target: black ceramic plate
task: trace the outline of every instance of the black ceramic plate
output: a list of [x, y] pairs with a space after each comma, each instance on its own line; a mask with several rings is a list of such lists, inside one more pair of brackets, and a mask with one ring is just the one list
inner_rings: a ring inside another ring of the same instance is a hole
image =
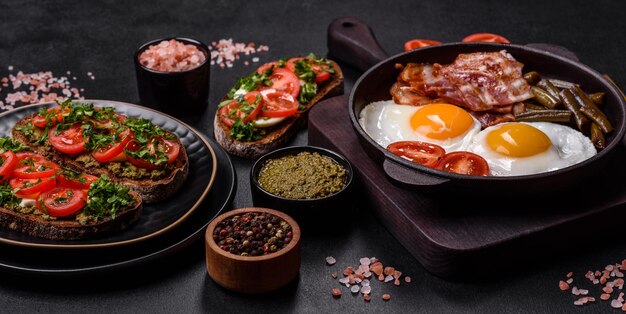
[[[217, 175], [213, 186], [196, 211], [176, 228], [168, 232], [140, 242], [127, 245], [101, 248], [63, 249], [50, 250], [37, 248], [0, 244], [0, 271], [19, 276], [53, 277], [60, 276], [64, 278], [71, 276], [82, 278], [86, 275], [108, 274], [113, 271], [131, 270], [138, 266], [175, 253], [197, 240], [203, 237], [207, 225], [218, 215], [229, 207], [235, 194], [236, 183], [235, 170], [227, 153], [217, 144], [211, 140], [207, 140], [215, 152], [217, 163]], [[203, 139], [208, 139], [204, 134]]]
[[[190, 216], [200, 205], [203, 199], [207, 196], [216, 176], [216, 159], [214, 151], [206, 140], [196, 131], [189, 126], [174, 118], [153, 110], [139, 106], [125, 103], [110, 101], [91, 100], [83, 102], [92, 103], [97, 106], [114, 106], [117, 111], [130, 117], [139, 117], [148, 119], [167, 130], [171, 131], [179, 137], [186, 150], [189, 160], [189, 174], [184, 184], [174, 196], [164, 201], [153, 204], [144, 204], [144, 211], [139, 220], [127, 229], [120, 232], [88, 240], [66, 241], [57, 241], [38, 238], [6, 229], [0, 229], [0, 242], [21, 246], [52, 248], [100, 248], [104, 247], [126, 245], [149, 239], [174, 228]], [[54, 103], [48, 103], [22, 107], [0, 115], [0, 136], [11, 135], [11, 129], [15, 123], [24, 117], [36, 112], [42, 108], [54, 105]]]

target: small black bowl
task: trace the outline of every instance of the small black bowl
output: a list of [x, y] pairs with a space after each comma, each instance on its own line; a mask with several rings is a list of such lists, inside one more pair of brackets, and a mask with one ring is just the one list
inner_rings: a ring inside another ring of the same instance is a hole
[[[210, 52], [207, 46], [203, 43], [197, 40], [179, 37], [171, 37], [167, 38], [157, 39], [144, 44], [138, 48], [134, 55], [134, 59], [139, 97], [142, 105], [180, 117], [196, 115], [203, 113], [208, 107], [209, 86], [210, 72]], [[194, 45], [205, 54], [205, 62], [196, 67], [187, 71], [173, 72], [166, 72], [154, 70], [143, 66], [139, 61], [139, 57], [142, 52], [152, 45], [156, 45], [162, 41], [167, 41], [173, 39], [183, 43]]]
[[[316, 224], [322, 222], [326, 225], [330, 224], [334, 221], [340, 221], [352, 208], [351, 190], [354, 174], [351, 164], [345, 157], [337, 153], [327, 149], [313, 146], [292, 146], [273, 151], [264, 155], [257, 160], [252, 167], [250, 175], [251, 188], [253, 203], [255, 207], [267, 207], [282, 211], [293, 217], [304, 228], [308, 228], [312, 224]], [[294, 155], [304, 151], [309, 152], [315, 152], [331, 158], [346, 170], [346, 183], [342, 190], [338, 192], [324, 197], [313, 199], [293, 199], [275, 195], [263, 189], [258, 180], [259, 173], [267, 160], [274, 159], [289, 155]]]

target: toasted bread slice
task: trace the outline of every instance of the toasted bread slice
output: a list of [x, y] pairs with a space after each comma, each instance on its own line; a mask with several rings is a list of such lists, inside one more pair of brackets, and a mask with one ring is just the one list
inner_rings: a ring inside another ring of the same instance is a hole
[[70, 220], [66, 219], [50, 220], [43, 219], [41, 215], [20, 213], [6, 208], [0, 207], [0, 226], [12, 230], [24, 233], [32, 236], [54, 240], [82, 240], [125, 229], [136, 221], [141, 216], [143, 209], [143, 204], [140, 196], [136, 192], [130, 191], [130, 193], [136, 201], [131, 207], [125, 209], [117, 214], [115, 218], [107, 217], [97, 222], [88, 221], [85, 225], [74, 219]]
[[315, 104], [326, 98], [343, 94], [343, 74], [336, 62], [331, 61], [336, 74], [331, 81], [325, 83], [321, 86], [316, 95], [307, 105], [305, 109], [290, 117], [270, 129], [263, 138], [255, 141], [239, 141], [230, 135], [230, 129], [220, 118], [217, 110], [214, 120], [214, 132], [216, 141], [229, 153], [237, 156], [252, 159], [257, 158], [267, 153], [283, 146], [290, 141], [301, 127], [305, 126], [307, 122], [308, 112]]
[[143, 179], [132, 179], [119, 176], [102, 164], [98, 166], [87, 167], [82, 163], [75, 160], [82, 155], [90, 155], [89, 151], [77, 156], [72, 156], [61, 153], [52, 148], [40, 145], [33, 144], [23, 132], [19, 130], [19, 127], [25, 125], [36, 113], [19, 121], [12, 129], [12, 135], [15, 140], [31, 148], [31, 150], [49, 158], [64, 167], [98, 176], [105, 173], [113, 181], [117, 183], [129, 186], [132, 190], [136, 191], [146, 203], [155, 203], [167, 199], [179, 189], [183, 184], [188, 174], [189, 166], [188, 157], [182, 143], [178, 142], [181, 147], [179, 155], [175, 162], [171, 165], [173, 170], [164, 177], [156, 179], [145, 178]]

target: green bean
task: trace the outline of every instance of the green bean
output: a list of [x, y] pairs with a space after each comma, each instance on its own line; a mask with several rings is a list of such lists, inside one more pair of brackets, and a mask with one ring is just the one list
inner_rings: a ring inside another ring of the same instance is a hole
[[527, 82], [529, 84], [534, 85], [540, 80], [540, 76], [538, 72], [534, 71], [532, 71], [524, 74], [523, 77]]
[[556, 99], [553, 97], [546, 91], [539, 87], [535, 86], [531, 86], [531, 89], [537, 101], [544, 106], [550, 109], [554, 109], [559, 104], [560, 100]]
[[600, 150], [606, 148], [606, 140], [602, 131], [598, 124], [594, 122], [594, 123], [591, 124], [590, 131], [590, 138], [595, 147]]
[[540, 87], [550, 94], [552, 97], [558, 100], [559, 104], [561, 103], [561, 100], [558, 93], [559, 93], [559, 89], [552, 84], [549, 80], [541, 79], [537, 84], [538, 87]]
[[533, 102], [524, 101], [523, 103], [526, 109], [529, 110], [546, 110], [549, 109], [545, 107], [538, 104], [532, 103]]
[[550, 81], [555, 87], [563, 89], [567, 89], [571, 88], [575, 86], [579, 86], [579, 84], [574, 83], [567, 81], [555, 79], [550, 79]]
[[590, 122], [585, 115], [580, 112], [580, 106], [577, 102], [573, 94], [567, 89], [563, 89], [559, 94], [562, 100], [565, 107], [572, 112], [574, 120], [578, 128], [581, 132], [586, 133], [588, 126]]
[[570, 89], [574, 95], [580, 106], [580, 111], [584, 114], [591, 120], [597, 123], [601, 130], [605, 133], [612, 132], [613, 128], [610, 122], [604, 113], [592, 102], [584, 91], [577, 86]]
[[549, 122], [566, 123], [570, 123], [572, 116], [572, 112], [568, 110], [531, 110], [519, 114], [515, 116], [515, 121], [530, 122]]
[[605, 93], [603, 92], [598, 92], [596, 93], [588, 94], [588, 96], [592, 101], [595, 104], [599, 106], [603, 104], [604, 100]]

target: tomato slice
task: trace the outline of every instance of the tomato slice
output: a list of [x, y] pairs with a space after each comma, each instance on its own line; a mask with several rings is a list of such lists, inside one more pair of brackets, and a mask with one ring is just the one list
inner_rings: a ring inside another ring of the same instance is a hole
[[442, 44], [442, 42], [433, 40], [425, 39], [413, 39], [406, 42], [405, 41], [404, 47], [404, 51], [408, 51], [420, 48], [436, 45]]
[[58, 172], [60, 168], [59, 165], [38, 154], [27, 152], [24, 152], [16, 154], [17, 159], [17, 163], [13, 171], [13, 176], [18, 178], [29, 179], [44, 178], [52, 176]]
[[427, 167], [434, 167], [445, 153], [445, 150], [441, 146], [434, 144], [416, 141], [398, 141], [400, 142], [395, 142], [388, 145], [387, 149], [392, 153], [410, 161]]
[[219, 114], [222, 121], [229, 127], [233, 125], [235, 121], [235, 117], [231, 117], [231, 113], [236, 111], [239, 107], [239, 103], [235, 100], [233, 100], [227, 104], [223, 106], [219, 109]]
[[85, 191], [80, 189], [73, 189], [62, 187], [58, 187], [42, 194], [39, 199], [39, 203], [43, 203], [44, 209], [50, 216], [57, 217], [63, 217], [71, 215], [83, 208], [86, 204], [87, 195]]
[[13, 172], [14, 168], [18, 165], [18, 159], [16, 155], [11, 151], [6, 151], [0, 155], [0, 182], [4, 181], [4, 180], [9, 178]]
[[257, 69], [257, 73], [260, 74], [262, 74], [268, 70], [273, 67], [276, 68], [278, 68], [278, 63], [276, 62], [270, 62], [264, 64]]
[[[129, 162], [137, 167], [151, 170], [155, 169], [159, 169], [159, 166], [156, 165], [151, 163], [150, 162], [140, 158], [135, 158], [130, 155], [131, 154], [126, 154], [126, 157]], [[125, 150], [130, 152], [134, 152], [138, 151], [141, 147], [141, 146], [136, 140], [132, 140], [127, 143]]]
[[[233, 100], [221, 108], [220, 109], [219, 113], [222, 118], [222, 121], [229, 126], [232, 126], [237, 118], [242, 119], [242, 122], [247, 123], [253, 120], [257, 117], [261, 110], [262, 105], [262, 101], [261, 99], [249, 113], [247, 113], [241, 110], [242, 105], [237, 100]], [[251, 91], [244, 96], [244, 100], [247, 104], [246, 105], [254, 104], [257, 100], [260, 94], [258, 91]]]
[[167, 139], [162, 139], [164, 146], [164, 151], [166, 155], [168, 158], [168, 164], [172, 163], [177, 159], [180, 152], [180, 146], [178, 143], [171, 141]]
[[285, 68], [294, 73], [295, 73], [295, 62], [305, 59], [302, 57], [296, 57], [294, 58], [290, 58], [285, 64]]
[[124, 148], [128, 142], [132, 139], [133, 133], [130, 129], [126, 129], [119, 134], [120, 141], [108, 145], [97, 149], [91, 154], [98, 162], [103, 163], [109, 162], [123, 152]]
[[270, 77], [272, 84], [270, 88], [272, 89], [284, 91], [290, 94], [294, 97], [298, 97], [300, 90], [300, 83], [298, 77], [291, 71], [284, 68], [275, 68]]
[[316, 72], [315, 82], [318, 84], [320, 84], [329, 79], [331, 76], [330, 72], [325, 71], [320, 69], [320, 71]]
[[[316, 74], [315, 81], [318, 85], [322, 83], [331, 77], [331, 75], [328, 68], [325, 68], [318, 64], [311, 64], [311, 70]], [[301, 57], [295, 57], [297, 58], [292, 58], [287, 61], [285, 67], [292, 72], [296, 73], [295, 63], [304, 59], [306, 59]], [[296, 97], [298, 95], [293, 95]]]
[[[70, 108], [66, 108], [62, 111], [60, 106], [54, 106], [56, 107], [52, 107], [47, 110], [49, 112], [55, 112], [56, 114], [56, 119], [51, 119], [51, 124], [54, 125], [59, 122], [63, 122], [63, 115], [69, 113], [71, 109]], [[45, 117], [39, 114], [36, 114], [32, 119], [32, 124], [40, 128], [44, 128], [46, 127], [48, 122]]]
[[58, 126], [53, 127], [49, 131], [49, 139], [50, 143], [54, 148], [63, 153], [70, 154], [77, 154], [83, 152], [85, 149], [85, 140], [83, 136], [83, 130], [80, 124], [78, 123], [71, 126], [68, 129], [60, 131], [57, 135], [57, 130]]
[[452, 152], [443, 156], [442, 158], [436, 166], [436, 169], [442, 170], [455, 173], [478, 176], [485, 176], [489, 175], [489, 167], [487, 161], [482, 157], [476, 154], [469, 152]]
[[298, 101], [294, 97], [294, 96], [286, 92], [278, 90], [272, 89], [267, 89], [260, 92], [263, 99], [263, 104], [260, 115], [262, 117], [288, 117], [293, 115], [297, 113], [299, 105]]
[[[159, 137], [156, 137], [151, 139], [147, 145], [148, 150], [154, 155], [157, 151], [163, 152], [168, 159], [167, 164], [173, 163], [177, 159], [180, 152], [180, 145], [176, 142]], [[133, 157], [129, 154], [126, 154], [126, 159], [132, 164], [138, 167], [146, 169], [160, 169], [165, 165], [156, 165], [147, 160]], [[141, 145], [136, 140], [132, 140], [126, 145], [125, 150], [131, 152], [135, 152], [141, 149]]]
[[11, 179], [9, 183], [11, 187], [15, 192], [15, 196], [22, 198], [36, 198], [40, 193], [48, 191], [56, 187], [56, 178], [52, 177], [45, 178], [35, 178], [29, 179], [15, 178]]
[[56, 177], [57, 181], [57, 187], [62, 187], [72, 189], [76, 189], [87, 190], [90, 188], [90, 184], [98, 178], [95, 176], [83, 173], [69, 178], [62, 173]]
[[510, 42], [509, 40], [502, 36], [497, 34], [489, 33], [477, 33], [469, 35], [462, 40], [464, 42], [492, 42], [509, 44]]

